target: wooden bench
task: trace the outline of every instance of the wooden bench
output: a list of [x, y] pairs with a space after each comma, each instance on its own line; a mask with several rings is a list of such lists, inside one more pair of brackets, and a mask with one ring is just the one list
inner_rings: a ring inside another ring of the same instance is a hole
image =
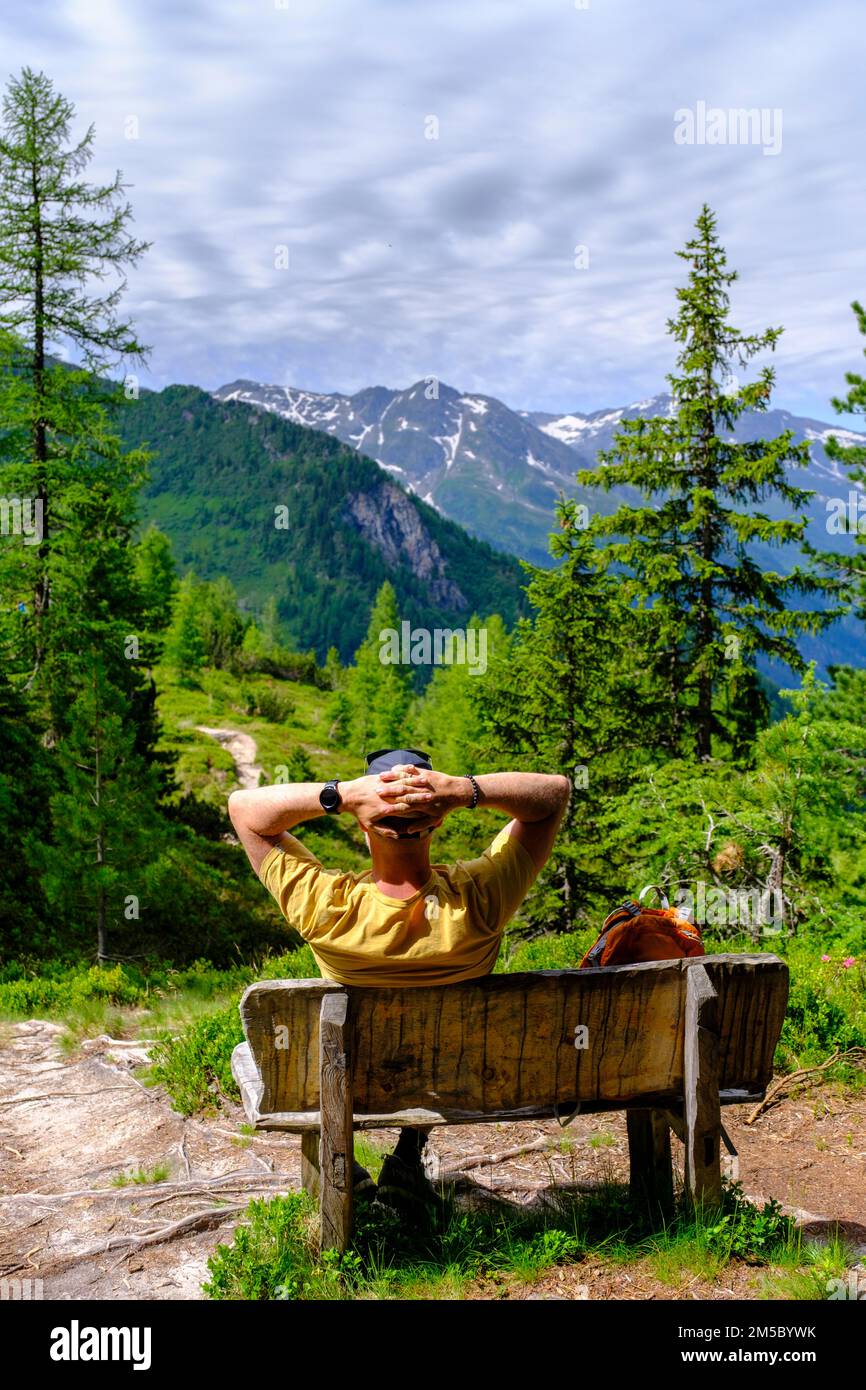
[[265, 981], [249, 986], [239, 1004], [246, 1041], [234, 1049], [232, 1067], [249, 1121], [258, 1129], [298, 1132], [302, 1135], [302, 1182], [321, 1202], [321, 1249], [346, 1249], [352, 1230], [353, 1129], [546, 1119], [580, 1107], [581, 1114], [626, 1108], [632, 1190], [664, 1205], [672, 1201], [671, 1127], [685, 1143], [685, 1191], [693, 1201], [720, 1197], [721, 1105], [761, 1099], [767, 1086], [787, 1004], [788, 974], [786, 963], [769, 954], [719, 954], [700, 958], [593, 969], [493, 975], [450, 986], [390, 989], [349, 987], [320, 979]]

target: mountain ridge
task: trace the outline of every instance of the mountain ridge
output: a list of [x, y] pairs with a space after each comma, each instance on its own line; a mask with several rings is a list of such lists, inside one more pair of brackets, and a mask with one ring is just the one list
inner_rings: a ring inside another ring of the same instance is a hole
[[[630, 405], [564, 413], [515, 411], [496, 397], [455, 388], [431, 378], [400, 389], [376, 386], [351, 394], [314, 392], [239, 379], [214, 391], [215, 399], [242, 403], [326, 434], [371, 457], [407, 490], [487, 544], [539, 565], [551, 564], [547, 538], [555, 525], [554, 506], [560, 491], [584, 504], [589, 514], [607, 514], [623, 503], [637, 503], [637, 493], [619, 486], [607, 492], [576, 483], [576, 472], [599, 467], [598, 453], [610, 448], [622, 420], [671, 413], [671, 397], [665, 391]], [[747, 413], [736, 422], [735, 439], [772, 438], [790, 428], [794, 441], [809, 443], [810, 465], [789, 472], [796, 485], [814, 494], [805, 507], [806, 537], [817, 548], [852, 553], [856, 537], [832, 532], [829, 519], [833, 500], [864, 492], [825, 452], [830, 434], [844, 443], [866, 444], [866, 434], [778, 408]], [[824, 671], [829, 664], [866, 660], [859, 623], [845, 618], [819, 637], [804, 637], [800, 649]], [[800, 555], [797, 547], [783, 548], [755, 547], [756, 561], [788, 574]], [[775, 521], [791, 515], [781, 499], [773, 497], [756, 508]]]

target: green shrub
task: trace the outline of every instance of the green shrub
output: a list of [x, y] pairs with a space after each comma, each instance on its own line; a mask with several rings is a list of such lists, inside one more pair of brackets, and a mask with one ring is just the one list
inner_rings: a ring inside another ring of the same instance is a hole
[[[240, 997], [239, 993], [228, 1005], [202, 1017], [179, 1033], [162, 1032], [152, 1052], [151, 1082], [164, 1086], [171, 1097], [174, 1108], [184, 1114], [215, 1110], [222, 1096], [238, 1102], [240, 1095], [231, 1073], [231, 1054], [235, 1046], [244, 1040], [238, 1005]], [[306, 944], [297, 950], [267, 959], [255, 974], [261, 979], [314, 978], [320, 976], [311, 949]], [[178, 989], [200, 991], [204, 996], [225, 978], [225, 973], [213, 970], [206, 961], [199, 961], [186, 970], [173, 973], [173, 981]], [[244, 986], [255, 977], [250, 971], [250, 979], [244, 980]]]
[[724, 1181], [722, 1209], [716, 1219], [711, 1218], [703, 1233], [710, 1249], [715, 1250], [726, 1258], [737, 1257], [749, 1263], [766, 1263], [773, 1252], [796, 1241], [796, 1223], [792, 1218], [783, 1214], [781, 1206], [774, 1198], [759, 1208], [745, 1198], [741, 1182]]
[[[787, 953], [790, 975], [790, 994], [777, 1057], [787, 1068], [821, 1062], [835, 1051], [866, 1045], [866, 994], [862, 963], [834, 949], [832, 955], [812, 945], [797, 944], [790, 947]], [[830, 959], [822, 960], [821, 955], [830, 955]]]
[[269, 722], [281, 724], [287, 722], [295, 709], [294, 701], [289, 696], [273, 686], [267, 685], [254, 691], [245, 692], [245, 705], [247, 714], [251, 716], [257, 715]]
[[232, 1005], [199, 1019], [178, 1036], [164, 1033], [159, 1037], [151, 1053], [153, 1064], [150, 1075], [153, 1082], [164, 1085], [172, 1098], [174, 1108], [184, 1115], [212, 1111], [217, 1108], [219, 1097], [223, 1096], [236, 1101], [241, 1098], [231, 1073], [230, 1063], [233, 1048], [244, 1040], [237, 1003]]
[[[210, 1279], [203, 1286], [203, 1291], [214, 1301], [237, 1300], [261, 1301], [279, 1299], [323, 1298], [329, 1295], [323, 1291], [321, 1273], [316, 1273], [316, 1259], [309, 1229], [317, 1210], [315, 1200], [303, 1191], [269, 1200], [252, 1200], [246, 1212], [247, 1224], [239, 1226], [230, 1245], [220, 1244], [207, 1263]], [[335, 1275], [330, 1296], [339, 1297], [339, 1277]]]
[[17, 1017], [41, 1016], [74, 1011], [85, 1003], [99, 1001], [116, 1006], [130, 1006], [144, 1003], [149, 992], [140, 978], [136, 980], [120, 963], [110, 967], [67, 968], [60, 973], [35, 975], [4, 980], [0, 985], [0, 1012]]

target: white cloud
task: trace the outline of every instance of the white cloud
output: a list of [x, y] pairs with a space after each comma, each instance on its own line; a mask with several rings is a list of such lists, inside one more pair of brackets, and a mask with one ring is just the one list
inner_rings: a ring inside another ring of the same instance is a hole
[[[676, 350], [664, 330], [685, 270], [676, 256], [705, 197], [719, 214], [720, 233], [740, 278], [733, 295], [736, 322], [747, 329], [786, 325], [776, 356], [778, 403], [823, 417], [862, 352], [848, 303], [866, 293], [861, 162], [864, 132], [859, 50], [845, 39], [860, 18], [854, 0], [791, 0], [783, 9], [730, 0], [723, 8], [628, 0], [578, 11], [564, 0], [413, 7], [397, 0], [294, 0], [285, 8], [236, 0], [152, 0], [146, 7], [105, 0], [67, 0], [0, 16], [6, 71], [41, 66], [97, 130], [92, 179], [124, 169], [139, 234], [156, 245], [131, 276], [126, 304], [144, 340], [153, 344], [152, 379], [217, 385], [242, 375], [329, 390], [408, 382], [428, 374], [524, 408], [587, 410], [657, 392]], [[772, 160], [753, 147], [675, 146], [672, 113], [701, 99], [711, 105], [782, 108], [784, 149]], [[289, 246], [289, 270], [276, 269], [274, 247]], [[588, 246], [589, 267], [575, 270], [574, 246]], [[425, 140], [425, 119], [437, 117], [439, 139]], [[129, 115], [139, 118], [138, 139], [126, 139]]]

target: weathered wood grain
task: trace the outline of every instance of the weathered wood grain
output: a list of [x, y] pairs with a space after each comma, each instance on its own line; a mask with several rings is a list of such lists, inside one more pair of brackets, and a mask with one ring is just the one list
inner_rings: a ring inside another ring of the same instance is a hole
[[301, 1180], [303, 1190], [313, 1197], [318, 1197], [320, 1192], [320, 1125], [313, 1129], [305, 1130], [302, 1134], [301, 1163]]
[[633, 1195], [647, 1201], [653, 1208], [660, 1207], [666, 1211], [671, 1209], [673, 1202], [673, 1175], [669, 1124], [663, 1111], [649, 1108], [633, 1108], [626, 1111], [630, 1172], [630, 1189]]
[[[257, 1066], [261, 1089], [257, 1124], [304, 1129], [319, 1112], [318, 1044], [320, 1004], [326, 994], [347, 994], [351, 997], [350, 1046], [353, 1055], [355, 1124], [370, 1127], [390, 1123], [468, 1123], [488, 1117], [531, 1118], [553, 1114], [553, 1105], [616, 1108], [652, 1101], [657, 1107], [684, 1094], [685, 968], [695, 962], [671, 961], [584, 971], [549, 971], [493, 976], [447, 987], [403, 989], [350, 989], [323, 980], [262, 982], [248, 988], [241, 1003], [243, 1023]], [[787, 997], [787, 967], [768, 955], [707, 956], [699, 961], [719, 995], [719, 1063], [721, 1086], [759, 1093], [768, 1082]], [[575, 1028], [587, 1027], [589, 1047], [575, 1049]]]
[[721, 1198], [719, 1077], [720, 1057], [720, 1001], [709, 973], [699, 961], [692, 961], [686, 975], [686, 1000], [684, 1070], [685, 1168], [686, 1194], [693, 1203], [717, 1203]]
[[320, 1249], [342, 1251], [347, 1248], [351, 1235], [353, 1212], [353, 1127], [352, 1082], [348, 995], [341, 993], [322, 997], [320, 1019], [320, 1065], [321, 1121], [319, 1161], [320, 1205]]

